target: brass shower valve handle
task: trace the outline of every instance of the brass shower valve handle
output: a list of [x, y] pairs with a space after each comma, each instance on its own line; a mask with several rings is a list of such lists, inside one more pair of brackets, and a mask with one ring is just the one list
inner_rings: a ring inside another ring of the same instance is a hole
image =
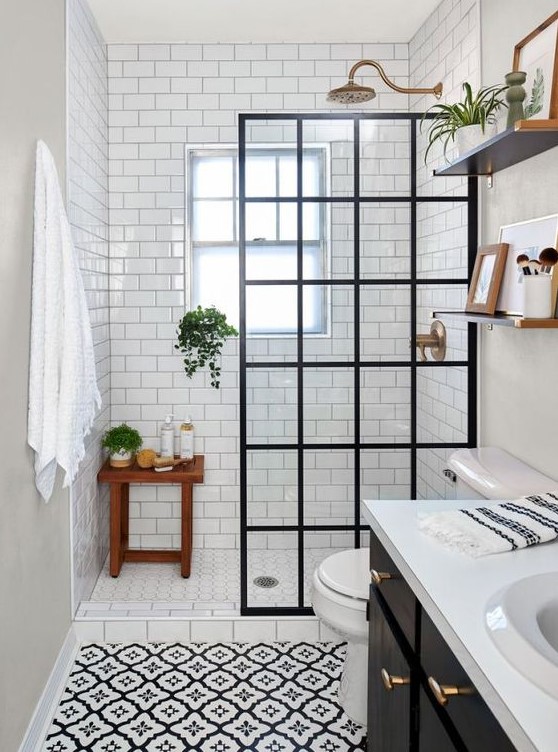
[[416, 334], [416, 347], [418, 348], [420, 355], [420, 361], [427, 361], [426, 348], [437, 348], [439, 343], [437, 337], [430, 334]]
[[[416, 334], [414, 345], [418, 348], [420, 355], [420, 361], [423, 362], [427, 361], [426, 348], [430, 349], [432, 358], [437, 361], [444, 361], [446, 352], [446, 342], [447, 340], [445, 327], [441, 321], [436, 320], [431, 323], [430, 332], [425, 334]], [[412, 340], [410, 340], [410, 346], [412, 346]]]

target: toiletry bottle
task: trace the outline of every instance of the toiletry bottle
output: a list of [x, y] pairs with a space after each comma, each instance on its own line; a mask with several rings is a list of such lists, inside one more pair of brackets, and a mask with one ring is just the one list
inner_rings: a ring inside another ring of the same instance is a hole
[[160, 453], [161, 457], [174, 457], [174, 445], [175, 431], [173, 421], [172, 423], [174, 415], [170, 414], [166, 416], [165, 421], [160, 430]]
[[189, 415], [180, 427], [180, 458], [191, 460], [194, 456], [194, 427], [190, 416]]

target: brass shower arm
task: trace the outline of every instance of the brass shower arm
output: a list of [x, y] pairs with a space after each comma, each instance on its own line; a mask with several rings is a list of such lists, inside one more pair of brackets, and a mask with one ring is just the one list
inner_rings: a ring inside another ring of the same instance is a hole
[[371, 66], [375, 68], [384, 82], [392, 89], [400, 93], [409, 94], [433, 94], [438, 99], [442, 96], [443, 85], [440, 81], [432, 88], [406, 88], [398, 86], [388, 78], [380, 64], [374, 60], [364, 59], [354, 64], [350, 70], [349, 75], [349, 83], [354, 84], [354, 77], [358, 69], [364, 66]]

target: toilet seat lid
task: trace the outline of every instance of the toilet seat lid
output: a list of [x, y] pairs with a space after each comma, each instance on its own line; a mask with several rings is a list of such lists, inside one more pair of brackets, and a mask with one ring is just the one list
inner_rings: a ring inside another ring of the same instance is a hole
[[341, 551], [326, 558], [318, 567], [318, 576], [325, 585], [334, 591], [344, 595], [362, 600], [367, 600], [369, 596], [369, 548], [356, 549]]

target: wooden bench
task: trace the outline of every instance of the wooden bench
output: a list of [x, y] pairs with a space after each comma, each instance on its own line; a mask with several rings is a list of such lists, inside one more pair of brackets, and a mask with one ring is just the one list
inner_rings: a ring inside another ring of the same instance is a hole
[[[123, 562], [181, 562], [181, 577], [189, 577], [191, 566], [192, 536], [192, 490], [193, 484], [203, 483], [204, 467], [204, 455], [195, 455], [193, 462], [183, 466], [178, 466], [169, 471], [157, 472], [153, 469], [144, 469], [135, 464], [128, 468], [112, 468], [107, 460], [98, 474], [98, 481], [110, 483], [110, 576], [118, 577]], [[129, 483], [154, 484], [181, 484], [181, 550], [169, 549], [152, 550], [148, 549], [130, 549], [128, 545], [129, 533]]]

